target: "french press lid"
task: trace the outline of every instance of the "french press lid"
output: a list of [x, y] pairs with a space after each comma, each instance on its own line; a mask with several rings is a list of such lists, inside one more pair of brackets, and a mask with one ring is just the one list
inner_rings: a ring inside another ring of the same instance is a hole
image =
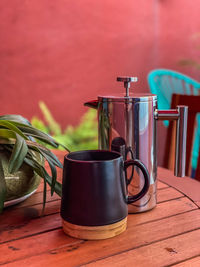
[[153, 101], [157, 100], [157, 95], [152, 94], [148, 93], [130, 93], [129, 91], [131, 82], [137, 82], [138, 80], [138, 78], [137, 77], [133, 77], [121, 76], [122, 77], [117, 77], [117, 81], [120, 82], [124, 82], [124, 88], [126, 89], [125, 96], [123, 93], [119, 94], [104, 96], [98, 96], [98, 100], [102, 102], [141, 102], [145, 101], [146, 102]]

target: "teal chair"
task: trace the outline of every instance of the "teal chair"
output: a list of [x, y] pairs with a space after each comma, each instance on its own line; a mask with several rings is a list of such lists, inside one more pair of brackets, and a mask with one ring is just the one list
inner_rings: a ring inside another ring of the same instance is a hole
[[[172, 70], [164, 69], [157, 69], [153, 70], [149, 73], [147, 78], [151, 93], [156, 94], [158, 98], [158, 109], [169, 109], [171, 105], [172, 94], [196, 95], [200, 95], [200, 83], [189, 77], [183, 74]], [[194, 177], [194, 171], [197, 167], [198, 156], [199, 152], [200, 132], [200, 114], [197, 114], [197, 129], [195, 132], [195, 136], [193, 145], [192, 156], [192, 171], [191, 176]], [[164, 121], [164, 126], [168, 127], [170, 121]]]

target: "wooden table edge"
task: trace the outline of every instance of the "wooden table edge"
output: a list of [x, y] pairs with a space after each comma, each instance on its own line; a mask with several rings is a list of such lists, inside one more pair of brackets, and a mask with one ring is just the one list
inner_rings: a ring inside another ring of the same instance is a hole
[[178, 177], [174, 176], [172, 171], [161, 167], [158, 167], [157, 174], [158, 180], [174, 188], [182, 193], [189, 198], [199, 207], [200, 207], [200, 182], [190, 177]]

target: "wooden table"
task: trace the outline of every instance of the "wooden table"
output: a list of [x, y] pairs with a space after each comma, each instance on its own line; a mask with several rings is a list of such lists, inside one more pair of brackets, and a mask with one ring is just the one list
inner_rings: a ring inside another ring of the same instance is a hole
[[145, 213], [139, 214], [132, 214], [128, 216], [128, 227], [126, 231], [120, 235], [110, 239], [98, 241], [91, 241], [75, 239], [64, 234], [61, 225], [61, 219], [59, 214], [60, 204], [60, 199], [55, 195], [51, 198], [49, 192], [45, 211], [45, 216], [40, 217], [42, 206], [42, 185], [38, 188], [37, 192], [24, 202], [15, 206], [5, 209], [4, 213], [0, 216], [0, 265], [21, 267], [26, 266], [77, 266], [81, 265], [96, 266], [140, 266], [144, 267], [148, 266], [200, 266], [200, 183], [190, 178], [177, 178], [173, 176], [172, 172], [158, 167], [158, 203], [156, 208]]

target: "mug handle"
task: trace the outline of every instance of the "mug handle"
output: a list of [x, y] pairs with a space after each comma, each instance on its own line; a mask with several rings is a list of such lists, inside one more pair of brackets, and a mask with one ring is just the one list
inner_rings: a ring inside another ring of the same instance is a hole
[[134, 165], [140, 168], [143, 174], [144, 178], [144, 182], [145, 182], [143, 187], [139, 193], [135, 195], [127, 197], [127, 204], [130, 204], [142, 198], [147, 192], [149, 188], [150, 182], [150, 177], [147, 169], [144, 164], [140, 161], [136, 159], [132, 160], [126, 160], [124, 163], [124, 172], [131, 164], [132, 166]]
[[[127, 184], [128, 186], [131, 182], [134, 174], [134, 166], [132, 166], [131, 174], [129, 178], [127, 176], [127, 172], [125, 172], [125, 175]], [[125, 152], [126, 154], [125, 153], [125, 158], [127, 161], [127, 156], [129, 152], [131, 155], [131, 160], [134, 160], [135, 158], [132, 150], [131, 147], [127, 147]]]

